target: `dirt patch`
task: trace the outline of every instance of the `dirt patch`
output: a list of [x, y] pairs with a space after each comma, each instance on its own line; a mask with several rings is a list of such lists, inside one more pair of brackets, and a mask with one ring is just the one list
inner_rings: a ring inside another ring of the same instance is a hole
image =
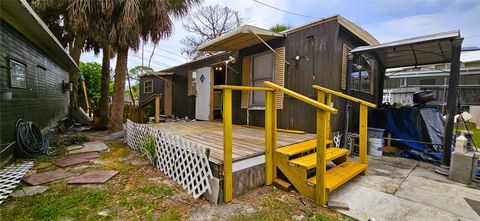
[[[318, 207], [312, 202], [295, 192], [284, 192], [271, 187], [262, 187], [236, 198], [230, 203], [216, 206], [202, 199], [194, 199], [179, 185], [165, 175], [151, 164], [145, 155], [131, 150], [122, 140], [106, 142], [110, 150], [100, 154], [101, 158], [82, 165], [64, 168], [65, 170], [79, 174], [95, 169], [106, 169], [119, 171], [119, 173], [102, 185], [68, 185], [66, 180], [55, 181], [47, 184], [48, 190], [43, 193], [32, 196], [17, 198], [8, 198], [0, 207], [0, 214], [2, 214], [2, 220], [57, 220], [61, 219], [76, 220], [294, 220], [299, 217], [305, 220], [349, 220], [349, 218], [341, 215], [334, 210]], [[52, 169], [52, 162], [64, 155], [36, 159], [34, 167], [39, 171]], [[83, 131], [81, 135], [87, 138], [95, 137]], [[23, 188], [26, 184], [22, 184], [16, 189]]]

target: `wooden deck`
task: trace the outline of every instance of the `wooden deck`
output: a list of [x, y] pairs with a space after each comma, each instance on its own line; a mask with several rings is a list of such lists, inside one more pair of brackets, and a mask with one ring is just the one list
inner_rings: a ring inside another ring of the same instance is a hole
[[[151, 127], [167, 131], [171, 134], [177, 135], [201, 144], [210, 149], [210, 161], [217, 164], [221, 164], [223, 161], [223, 125], [219, 122], [200, 121], [196, 122], [176, 122], [153, 124], [147, 124]], [[265, 150], [265, 133], [263, 128], [256, 128], [234, 125], [232, 130], [233, 144], [232, 150], [234, 162], [264, 154]], [[282, 132], [277, 132], [277, 148], [308, 140], [314, 139], [315, 135], [313, 134], [298, 134]]]

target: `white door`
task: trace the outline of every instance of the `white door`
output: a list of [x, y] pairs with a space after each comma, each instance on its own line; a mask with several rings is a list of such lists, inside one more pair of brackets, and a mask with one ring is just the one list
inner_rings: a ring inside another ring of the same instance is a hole
[[209, 120], [210, 109], [211, 93], [211, 88], [212, 84], [211, 77], [211, 67], [205, 67], [197, 70], [196, 79], [196, 103], [195, 107], [196, 111], [195, 118], [199, 120]]

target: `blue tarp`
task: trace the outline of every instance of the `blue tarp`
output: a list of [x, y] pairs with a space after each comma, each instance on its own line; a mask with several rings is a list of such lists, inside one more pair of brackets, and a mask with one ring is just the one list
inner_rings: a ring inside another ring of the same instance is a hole
[[[369, 127], [383, 128], [392, 135], [393, 138], [416, 141], [432, 142], [432, 140], [426, 125], [431, 125], [432, 120], [438, 122], [441, 117], [436, 108], [428, 108], [432, 115], [427, 118], [422, 117], [421, 110], [426, 108], [408, 107], [402, 108], [388, 108], [373, 110], [369, 112]], [[396, 141], [397, 146], [401, 146], [405, 149], [399, 153], [402, 157], [419, 159], [435, 163], [440, 162], [442, 155], [440, 151], [435, 149], [430, 145], [406, 141]]]

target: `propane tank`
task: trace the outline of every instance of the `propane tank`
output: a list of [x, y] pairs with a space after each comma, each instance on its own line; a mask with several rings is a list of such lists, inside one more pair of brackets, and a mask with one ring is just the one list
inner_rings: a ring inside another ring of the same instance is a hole
[[465, 147], [467, 142], [467, 138], [463, 135], [463, 132], [461, 135], [456, 138], [455, 148], [455, 152], [460, 153], [465, 153], [466, 151], [465, 152]]

